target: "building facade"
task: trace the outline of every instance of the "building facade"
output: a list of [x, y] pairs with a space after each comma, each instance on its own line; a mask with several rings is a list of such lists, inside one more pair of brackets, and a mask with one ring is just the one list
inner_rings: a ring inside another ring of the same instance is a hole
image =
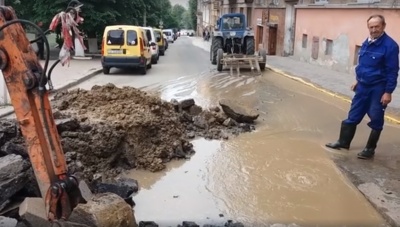
[[368, 36], [367, 21], [368, 17], [374, 14], [381, 14], [385, 17], [387, 25], [385, 30], [395, 41], [400, 41], [400, 33], [397, 22], [400, 21], [400, 10], [394, 0], [351, 0], [347, 1], [339, 0], [304, 0], [296, 6], [295, 46], [294, 55], [296, 59], [324, 66], [342, 72], [353, 73], [358, 60], [358, 52], [362, 43]]
[[220, 11], [222, 3], [222, 0], [198, 0], [197, 13], [197, 35], [202, 37], [203, 31], [207, 30], [211, 32], [216, 25], [217, 20], [221, 13]]
[[284, 44], [285, 28], [286, 18], [285, 16], [286, 12], [285, 5], [284, 1], [274, 0], [255, 0], [253, 7], [252, 29], [255, 31], [256, 45], [257, 49], [261, 48], [266, 49], [268, 55], [283, 55], [285, 42]]

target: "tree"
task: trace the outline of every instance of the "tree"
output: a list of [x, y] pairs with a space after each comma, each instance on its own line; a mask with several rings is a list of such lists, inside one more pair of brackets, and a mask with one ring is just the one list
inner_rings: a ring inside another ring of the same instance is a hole
[[34, 3], [34, 1], [30, 0], [14, 0], [6, 2], [6, 5], [13, 7], [18, 17], [18, 18], [32, 20], [30, 19], [34, 17], [34, 13], [32, 10]]
[[182, 26], [186, 29], [193, 29], [191, 14], [189, 11], [190, 10], [186, 10], [183, 16], [183, 20], [184, 26]]
[[[146, 26], [158, 27], [161, 20], [164, 22], [164, 27], [179, 27], [180, 19], [172, 15], [173, 8], [169, 0], [87, 0], [81, 1], [83, 4], [81, 16], [85, 19], [84, 23], [80, 26], [80, 30], [86, 33], [90, 37], [97, 37], [101, 36], [105, 26], [119, 24], [138, 25], [142, 26], [146, 20]], [[6, 4], [13, 7], [16, 11], [18, 17], [36, 22], [42, 21], [47, 27], [55, 15], [60, 12], [65, 10], [70, 0], [8, 0]]]
[[190, 24], [192, 29], [196, 31], [197, 29], [197, 1], [199, 0], [189, 0], [189, 9], [190, 17], [191, 21], [190, 19], [191, 24]]
[[183, 28], [186, 27], [185, 24], [184, 17], [186, 13], [186, 9], [181, 5], [179, 4], [175, 4], [172, 8], [171, 14], [175, 19], [177, 24], [176, 28], [177, 27]]

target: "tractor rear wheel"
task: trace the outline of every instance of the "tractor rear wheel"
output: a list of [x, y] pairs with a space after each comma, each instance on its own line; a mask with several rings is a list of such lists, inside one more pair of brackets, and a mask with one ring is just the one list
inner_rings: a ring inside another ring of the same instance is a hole
[[219, 38], [214, 38], [212, 41], [211, 52], [212, 50], [212, 56], [211, 63], [214, 65], [218, 64], [217, 63], [217, 53], [219, 49], [222, 49], [222, 40]]
[[265, 49], [260, 49], [259, 52], [259, 56], [263, 57], [262, 58], [262, 62], [259, 63], [260, 70], [263, 71], [265, 70], [266, 64], [267, 58], [266, 60], [267, 54], [267, 53]]
[[246, 55], [254, 55], [255, 53], [255, 42], [254, 37], [248, 37], [245, 39], [246, 45]]

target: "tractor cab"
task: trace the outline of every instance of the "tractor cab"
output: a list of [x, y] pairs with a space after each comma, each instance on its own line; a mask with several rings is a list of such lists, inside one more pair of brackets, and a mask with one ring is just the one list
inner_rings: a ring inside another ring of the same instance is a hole
[[222, 31], [242, 31], [246, 30], [246, 19], [244, 14], [234, 13], [230, 14], [226, 14], [219, 18], [219, 19], [217, 22], [217, 30]]
[[244, 15], [235, 13], [236, 14], [231, 13], [233, 14], [226, 14], [224, 15], [218, 20], [219, 24], [219, 30], [222, 31], [242, 31], [246, 29], [246, 19]]

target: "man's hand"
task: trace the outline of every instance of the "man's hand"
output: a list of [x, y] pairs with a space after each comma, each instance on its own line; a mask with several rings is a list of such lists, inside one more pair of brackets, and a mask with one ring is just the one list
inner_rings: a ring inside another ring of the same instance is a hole
[[384, 93], [381, 99], [381, 102], [383, 106], [386, 106], [391, 102], [392, 96], [390, 93]]
[[351, 87], [351, 89], [354, 93], [355, 92], [357, 84], [357, 80]]

